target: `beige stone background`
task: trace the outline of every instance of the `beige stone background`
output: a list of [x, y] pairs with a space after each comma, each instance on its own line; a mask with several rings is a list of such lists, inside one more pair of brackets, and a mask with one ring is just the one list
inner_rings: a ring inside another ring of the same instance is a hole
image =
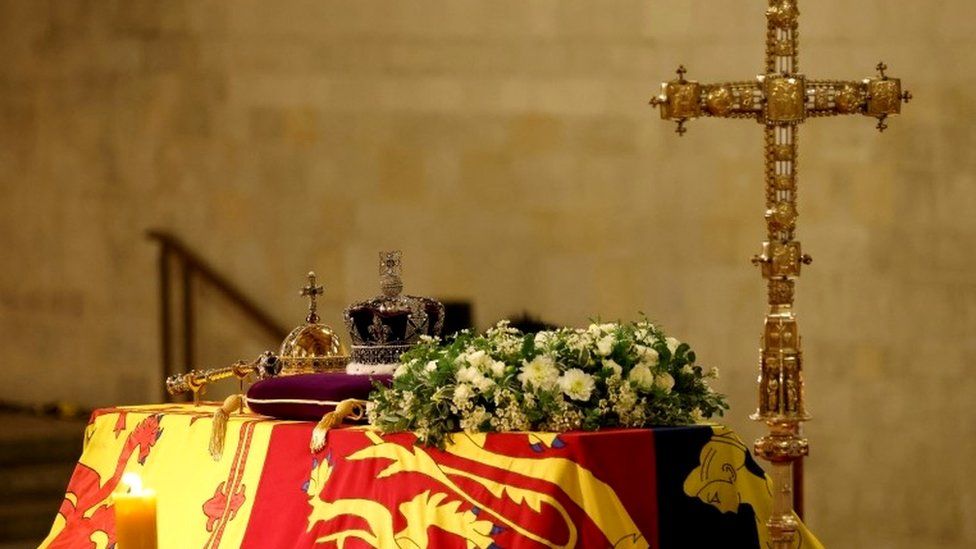
[[[410, 292], [473, 301], [478, 327], [524, 310], [560, 324], [581, 324], [591, 317], [632, 319], [642, 310], [696, 347], [701, 361], [720, 366], [733, 409], [727, 421], [749, 440], [761, 431], [751, 423], [757, 344], [763, 310], [763, 283], [748, 261], [762, 239], [760, 129], [749, 121], [697, 120], [682, 140], [645, 103], [680, 61], [703, 81], [748, 78], [761, 69], [764, 3], [758, 0], [444, 0], [416, 2], [279, 0], [269, 1], [0, 0], [0, 258], [0, 400], [28, 403], [65, 399], [89, 406], [158, 400], [160, 393], [156, 249], [143, 235], [148, 227], [174, 231], [286, 325], [299, 323], [304, 311], [294, 292], [312, 267], [327, 284], [326, 319], [336, 325], [344, 304], [376, 293], [376, 251], [402, 248]], [[976, 545], [974, 362], [976, 355], [976, 176], [972, 118], [976, 110], [976, 4], [968, 0], [930, 2], [821, 0], [802, 2], [802, 70], [811, 77], [862, 78], [883, 58], [917, 98], [883, 136], [863, 117], [811, 121], [801, 131], [800, 238], [816, 260], [798, 283], [798, 303], [806, 350], [812, 456], [808, 462], [808, 522], [829, 547], [960, 548]], [[219, 365], [275, 345], [219, 298], [200, 287], [198, 342], [204, 364]]]

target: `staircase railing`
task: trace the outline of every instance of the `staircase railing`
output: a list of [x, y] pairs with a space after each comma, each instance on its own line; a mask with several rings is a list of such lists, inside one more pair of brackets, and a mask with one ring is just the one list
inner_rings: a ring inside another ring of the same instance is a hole
[[[188, 247], [176, 236], [166, 231], [154, 229], [147, 231], [147, 237], [159, 244], [159, 289], [161, 352], [160, 359], [162, 380], [175, 373], [185, 373], [196, 366], [196, 350], [195, 346], [196, 316], [194, 282], [199, 281], [209, 285], [276, 341], [283, 339], [287, 333], [287, 329], [200, 256]], [[173, 311], [173, 298], [178, 285], [179, 291], [180, 338], [182, 347], [180, 368], [175, 368], [174, 337], [177, 333]]]

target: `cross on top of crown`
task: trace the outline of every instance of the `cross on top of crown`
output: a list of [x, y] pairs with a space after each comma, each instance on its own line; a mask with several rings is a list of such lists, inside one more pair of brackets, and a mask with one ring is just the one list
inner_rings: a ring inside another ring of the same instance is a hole
[[380, 252], [379, 255], [380, 260], [379, 265], [380, 285], [384, 295], [391, 298], [399, 295], [402, 290], [403, 286], [401, 278], [402, 254], [399, 250], [385, 252]]
[[676, 73], [678, 76], [678, 81], [682, 83], [686, 82], [684, 77], [687, 72], [688, 72], [684, 65], [679, 65], [678, 69], [677, 67]]
[[380, 252], [379, 274], [382, 276], [400, 276], [402, 263], [402, 252], [398, 250], [386, 252]]
[[309, 312], [306, 321], [309, 323], [317, 323], [319, 319], [317, 312], [317, 308], [316, 297], [320, 295], [324, 294], [324, 286], [320, 285], [316, 285], [316, 276], [314, 272], [310, 271], [307, 276], [308, 280], [308, 284], [302, 288], [301, 287], [300, 295], [309, 298]]

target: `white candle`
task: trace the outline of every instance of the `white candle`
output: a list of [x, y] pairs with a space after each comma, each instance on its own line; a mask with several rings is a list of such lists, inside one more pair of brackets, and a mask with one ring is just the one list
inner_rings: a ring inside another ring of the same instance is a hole
[[143, 488], [141, 479], [136, 473], [128, 472], [123, 475], [122, 482], [128, 488], [127, 492], [120, 491], [113, 494], [116, 521], [115, 522], [117, 549], [157, 549], [156, 508], [156, 495], [153, 490]]

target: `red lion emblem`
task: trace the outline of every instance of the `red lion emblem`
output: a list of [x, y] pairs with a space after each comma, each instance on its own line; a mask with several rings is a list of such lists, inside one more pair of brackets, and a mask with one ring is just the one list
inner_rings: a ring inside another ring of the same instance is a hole
[[164, 431], [160, 426], [161, 415], [155, 414], [144, 418], [128, 436], [118, 459], [114, 473], [103, 485], [100, 475], [93, 469], [79, 462], [69, 482], [66, 495], [58, 512], [66, 521], [65, 526], [51, 542], [48, 548], [94, 548], [97, 544], [91, 539], [96, 532], [104, 532], [108, 538], [108, 548], [115, 545], [114, 515], [107, 500], [111, 494], [117, 487], [128, 463], [135, 453], [139, 465], [144, 464], [152, 448], [157, 442]]

